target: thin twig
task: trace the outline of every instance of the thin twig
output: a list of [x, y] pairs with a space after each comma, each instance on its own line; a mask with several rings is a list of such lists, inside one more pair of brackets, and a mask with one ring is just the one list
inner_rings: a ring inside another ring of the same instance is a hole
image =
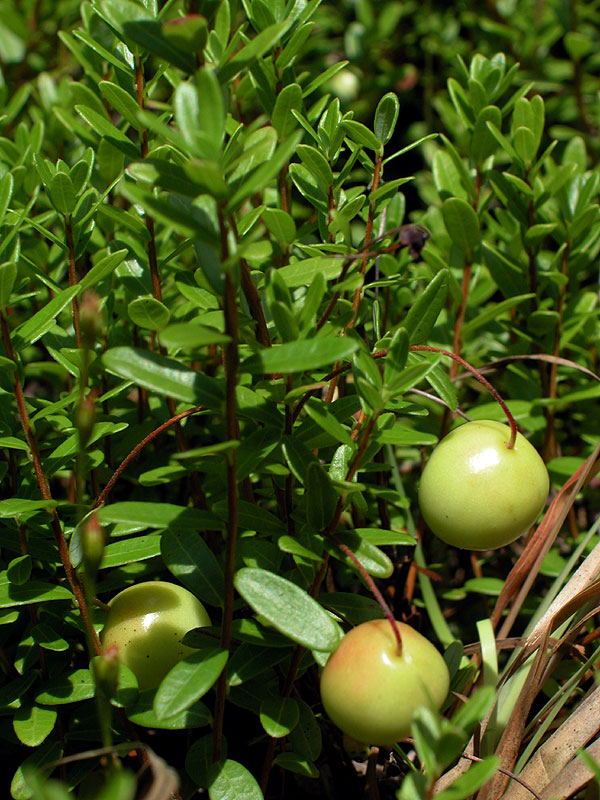
[[94, 505], [94, 509], [100, 508], [106, 501], [109, 494], [119, 477], [131, 462], [149, 443], [166, 430], [172, 426], [177, 424], [183, 419], [205, 409], [201, 406], [197, 406], [179, 413], [162, 424], [149, 434], [134, 447], [115, 471], [102, 492], [96, 499]]

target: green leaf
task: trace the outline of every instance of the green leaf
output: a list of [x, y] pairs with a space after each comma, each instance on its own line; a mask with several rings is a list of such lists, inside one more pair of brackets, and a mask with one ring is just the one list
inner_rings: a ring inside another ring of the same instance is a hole
[[186, 657], [175, 665], [165, 677], [158, 688], [154, 701], [153, 707], [157, 717], [164, 720], [181, 713], [189, 708], [207, 692], [214, 684], [223, 670], [228, 658], [228, 651], [216, 649], [209, 650], [201, 650]]
[[31, 574], [32, 566], [32, 560], [30, 555], [26, 554], [13, 559], [9, 563], [6, 572], [8, 579], [12, 584], [21, 585], [27, 582]]
[[378, 528], [356, 528], [353, 532], [363, 539], [374, 545], [399, 545], [416, 546], [417, 540], [412, 536], [404, 532], [385, 530]]
[[315, 277], [318, 273], [322, 273], [326, 279], [330, 279], [338, 277], [342, 270], [344, 263], [342, 258], [331, 256], [318, 256], [296, 261], [278, 269], [278, 273], [288, 286], [292, 288], [299, 286], [310, 286]]
[[463, 335], [468, 336], [474, 331], [484, 326], [492, 320], [499, 320], [503, 314], [505, 314], [513, 308], [536, 295], [528, 293], [519, 296], [507, 298], [506, 300], [491, 304], [478, 315], [463, 326]]
[[485, 106], [478, 114], [472, 136], [470, 148], [470, 154], [471, 158], [476, 165], [481, 165], [484, 160], [494, 153], [497, 148], [497, 143], [486, 123], [490, 122], [500, 130], [502, 118], [500, 109], [495, 106]]
[[15, 679], [3, 684], [0, 690], [0, 708], [6, 708], [16, 701], [23, 697], [29, 688], [39, 677], [39, 673], [35, 670], [31, 670]]
[[273, 763], [283, 769], [314, 779], [319, 777], [319, 771], [315, 765], [309, 760], [294, 752], [289, 751], [285, 751], [276, 756]]
[[[338, 535], [339, 541], [348, 547], [366, 571], [371, 575], [378, 578], [389, 578], [393, 572], [393, 565], [389, 557], [376, 546], [366, 539], [353, 532], [346, 532]], [[353, 560], [345, 553], [338, 549], [335, 544], [326, 540], [325, 547], [330, 554], [347, 564], [351, 569], [356, 571], [357, 567]]]
[[159, 718], [155, 712], [153, 706], [155, 690], [147, 690], [139, 694], [138, 699], [134, 707], [128, 710], [128, 719], [135, 724], [143, 727], [172, 730], [183, 730], [201, 727], [212, 723], [212, 715], [206, 705], [199, 701], [182, 711], [165, 719]]
[[143, 130], [145, 126], [138, 118], [140, 107], [132, 95], [120, 86], [110, 81], [101, 81], [98, 87], [101, 93], [111, 107], [117, 111], [129, 124], [139, 131]]
[[[392, 428], [381, 430], [376, 435], [377, 441], [386, 444], [408, 447], [436, 445], [438, 437], [434, 434], [414, 430], [401, 422], [397, 422]], [[420, 364], [419, 366], [422, 370], [426, 364]]]
[[272, 25], [267, 28], [260, 33], [239, 51], [235, 56], [219, 67], [219, 76], [220, 80], [223, 84], [227, 84], [242, 71], [247, 69], [260, 57], [266, 52], [274, 47], [290, 26], [291, 23], [289, 19], [283, 22]]
[[209, 778], [208, 791], [210, 800], [263, 800], [263, 794], [253, 775], [241, 764], [228, 758], [223, 762], [212, 766], [209, 771]]
[[220, 524], [219, 520], [209, 512], [161, 502], [124, 501], [102, 506], [97, 511], [98, 519], [102, 524], [111, 523], [140, 526], [140, 530], [147, 528], [166, 529], [172, 526], [189, 529], [196, 531], [219, 528]]
[[61, 312], [81, 290], [81, 285], [70, 286], [57, 294], [36, 313], [12, 332], [12, 344], [15, 350], [19, 351], [28, 344], [33, 344], [53, 327], [55, 319]]
[[358, 344], [355, 340], [348, 338], [337, 338], [327, 337], [286, 343], [272, 346], [256, 353], [243, 362], [242, 369], [253, 374], [281, 373], [286, 374], [321, 368], [327, 365], [332, 365], [339, 360], [345, 360], [358, 349]]
[[15, 262], [7, 262], [0, 265], [0, 310], [4, 311], [10, 304], [10, 298], [17, 275], [17, 268]]
[[322, 744], [321, 729], [313, 711], [307, 703], [298, 698], [297, 702], [299, 714], [298, 722], [291, 732], [289, 741], [293, 751], [309, 761], [314, 761], [320, 756]]
[[40, 581], [29, 581], [21, 585], [10, 583], [6, 571], [1, 571], [0, 576], [0, 608], [5, 608], [29, 604], [35, 602], [43, 602], [65, 600], [71, 601], [73, 597], [70, 591], [63, 585]]
[[81, 291], [94, 287], [112, 273], [124, 260], [128, 252], [125, 248], [107, 255], [98, 261], [86, 274], [79, 283]]
[[109, 372], [132, 381], [156, 393], [192, 404], [199, 404], [219, 408], [223, 398], [220, 384], [214, 379], [186, 367], [178, 361], [156, 353], [129, 347], [117, 347], [106, 351], [102, 357], [105, 367]]
[[174, 526], [161, 537], [161, 554], [165, 564], [172, 574], [195, 595], [208, 604], [220, 607], [223, 603], [223, 591], [224, 581], [222, 569], [214, 554], [199, 535], [197, 531], [183, 529]]
[[[60, 759], [63, 752], [63, 748], [61, 743], [57, 741], [49, 741], [36, 748], [31, 755], [27, 757], [20, 767], [16, 770], [11, 783], [11, 797], [15, 800], [28, 800], [34, 796], [34, 791], [26, 782], [25, 775], [30, 774], [30, 770], [37, 769]], [[60, 794], [53, 800], [61, 800]]]
[[314, 147], [300, 144], [297, 148], [297, 153], [306, 167], [316, 179], [320, 188], [326, 195], [333, 184], [333, 173], [330, 164], [322, 153]]
[[332, 652], [338, 645], [338, 630], [331, 618], [311, 596], [295, 584], [280, 576], [262, 569], [244, 567], [236, 573], [234, 581], [236, 589], [255, 612], [266, 619], [274, 628], [302, 646], [319, 651]]
[[48, 190], [52, 204], [57, 211], [64, 215], [70, 215], [74, 209], [77, 200], [73, 183], [70, 176], [61, 171], [57, 171], [52, 179]]
[[78, 105], [74, 108], [80, 116], [90, 125], [94, 132], [109, 142], [126, 156], [133, 160], [137, 160], [140, 156], [140, 150], [127, 136], [104, 117], [86, 106]]
[[284, 342], [290, 342], [298, 339], [300, 331], [295, 317], [290, 308], [282, 302], [275, 301], [270, 304], [269, 309], [278, 332]]
[[173, 193], [163, 196], [155, 196], [130, 182], [124, 182], [120, 187], [124, 196], [132, 202], [141, 205], [147, 212], [184, 235], [194, 237], [204, 244], [215, 248], [219, 242], [218, 235], [208, 214], [197, 205], [192, 205], [187, 197]]
[[353, 446], [353, 442], [349, 430], [341, 425], [341, 424], [329, 410], [328, 404], [312, 396], [303, 407], [311, 419], [325, 431], [330, 434], [333, 438], [342, 443]]
[[[253, 679], [259, 675], [263, 674], [277, 664], [281, 663], [289, 654], [290, 642], [282, 636], [285, 647], [277, 646], [267, 647], [268, 642], [263, 642], [261, 647], [246, 643], [242, 643], [235, 651], [228, 664], [228, 687], [236, 686]], [[249, 623], [252, 620], [244, 620]]]
[[306, 510], [308, 524], [317, 532], [326, 528], [334, 516], [339, 496], [331, 484], [329, 476], [318, 462], [311, 462], [308, 466], [305, 482]]
[[379, 102], [375, 113], [374, 130], [375, 134], [381, 145], [385, 145], [392, 137], [398, 118], [400, 105], [397, 95], [391, 91], [383, 96]]
[[278, 95], [271, 117], [271, 122], [277, 133], [280, 140], [291, 134], [297, 126], [296, 118], [291, 113], [293, 109], [300, 111], [302, 107], [302, 90], [298, 83], [291, 83], [284, 87]]
[[298, 704], [293, 698], [288, 698], [272, 696], [266, 698], [262, 702], [259, 715], [261, 724], [269, 736], [273, 738], [281, 738], [290, 734], [290, 733], [298, 723], [300, 714]]
[[109, 543], [105, 546], [100, 567], [105, 569], [145, 560], [159, 555], [160, 551], [160, 536], [156, 534], [151, 534], [146, 536], [138, 536]]
[[141, 328], [154, 331], [160, 331], [168, 325], [170, 318], [170, 310], [160, 301], [150, 296], [137, 298], [129, 303], [127, 309], [129, 317], [135, 325]]
[[30, 629], [32, 636], [35, 642], [45, 649], [51, 650], [57, 652], [62, 652], [69, 649], [70, 646], [67, 640], [58, 635], [54, 629], [47, 623], [42, 622]]
[[24, 704], [14, 712], [13, 723], [14, 731], [21, 742], [27, 746], [32, 747], [37, 747], [43, 743], [52, 731], [56, 722], [57, 716], [57, 711], [53, 708], [47, 708], [34, 704]]
[[411, 344], [419, 344], [427, 340], [445, 303], [448, 290], [449, 278], [448, 270], [443, 269], [438, 273], [421, 293], [410, 309], [402, 324], [409, 336]]
[[227, 213], [232, 213], [250, 196], [263, 190], [288, 162], [302, 138], [302, 133], [300, 132], [285, 140], [276, 150], [271, 159], [264, 163], [252, 172], [247, 180], [237, 189], [227, 205]]
[[54, 508], [59, 504], [54, 500], [32, 500], [21, 498], [10, 498], [5, 500], [0, 501], [0, 519], [12, 518], [22, 515], [28, 515]]
[[0, 226], [2, 224], [12, 196], [14, 184], [14, 180], [13, 175], [8, 171], [0, 180]]
[[493, 597], [498, 597], [504, 585], [504, 581], [502, 579], [494, 577], [484, 577], [482, 578], [474, 578], [467, 580], [464, 584], [464, 588], [468, 591]]
[[262, 212], [261, 219], [269, 231], [279, 243], [286, 245], [292, 243], [296, 237], [296, 226], [293, 217], [282, 209], [268, 208]]
[[480, 243], [480, 229], [479, 220], [476, 213], [471, 205], [461, 198], [448, 198], [442, 205], [442, 214], [446, 228], [454, 244], [463, 251], [468, 262], [472, 262], [474, 253]]
[[[175, 45], [164, 35], [161, 22], [153, 19], [137, 19], [124, 22], [122, 28], [124, 34], [144, 49], [161, 59], [165, 60], [174, 66], [189, 74], [193, 73], [196, 67], [195, 58]], [[123, 0], [117, 0], [118, 4]]]
[[189, 322], [173, 323], [161, 331], [160, 339], [162, 344], [169, 348], [180, 348], [193, 351], [210, 344], [226, 344], [232, 339], [215, 328], [196, 324]]
[[394, 334], [390, 343], [384, 364], [384, 383], [386, 387], [393, 391], [395, 383], [397, 382], [405, 367], [409, 351], [409, 336], [406, 328], [400, 327]]
[[50, 679], [43, 690], [36, 695], [35, 699], [37, 703], [46, 706], [68, 704], [92, 698], [95, 694], [95, 684], [89, 669], [76, 669], [69, 673], [65, 673], [55, 678]]
[[292, 435], [286, 435], [283, 439], [282, 448], [284, 456], [294, 476], [303, 484], [305, 484], [308, 468], [311, 463], [318, 463], [315, 455], [307, 446], [296, 437]]
[[341, 124], [343, 129], [348, 137], [354, 142], [362, 146], [373, 150], [377, 153], [383, 152], [383, 145], [375, 134], [371, 130], [358, 121], [344, 119]]

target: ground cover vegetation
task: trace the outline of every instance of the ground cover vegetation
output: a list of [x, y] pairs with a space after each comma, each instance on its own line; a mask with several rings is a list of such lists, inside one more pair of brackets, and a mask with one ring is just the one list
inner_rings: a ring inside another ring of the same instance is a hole
[[[340, 0], [5, 0], [0, 5], [0, 725], [3, 793], [17, 800], [119, 800], [307, 798], [419, 800], [597, 798], [600, 786], [598, 599], [600, 592], [598, 290], [600, 231], [598, 2], [506, 0], [469, 2]], [[482, 440], [459, 426], [478, 421], [496, 443], [472, 462], [501, 465], [469, 492], [477, 470], [458, 453], [456, 441]], [[439, 466], [422, 490], [423, 514], [450, 544], [432, 534], [419, 508], [419, 479], [433, 451]], [[521, 458], [525, 467], [517, 481], [510, 466]]]

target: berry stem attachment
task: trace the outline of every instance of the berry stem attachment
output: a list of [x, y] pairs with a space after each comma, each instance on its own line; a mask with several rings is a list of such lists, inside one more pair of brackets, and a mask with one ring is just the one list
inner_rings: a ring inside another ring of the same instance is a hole
[[507, 418], [511, 431], [510, 437], [506, 445], [509, 450], [513, 449], [515, 444], [517, 433], [517, 424], [512, 414], [508, 408], [505, 402], [498, 392], [493, 386], [479, 371], [460, 356], [455, 353], [436, 347], [425, 345], [411, 345], [410, 351], [422, 351], [438, 353], [449, 357], [462, 366], [476, 378], [490, 393], [503, 410]]
[[397, 655], [400, 656], [402, 652], [402, 640], [400, 632], [393, 614], [390, 608], [376, 584], [354, 553], [347, 546], [334, 536], [330, 534], [329, 538], [341, 552], [345, 554], [355, 565], [363, 578], [367, 584], [369, 589], [377, 601], [390, 624], [397, 642]]

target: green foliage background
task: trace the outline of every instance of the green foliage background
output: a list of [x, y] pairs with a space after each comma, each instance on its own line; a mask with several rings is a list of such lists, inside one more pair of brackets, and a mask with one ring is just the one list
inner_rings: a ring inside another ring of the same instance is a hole
[[[496, 768], [523, 773], [577, 712], [595, 684], [597, 484], [593, 476], [598, 440], [598, 254], [600, 250], [598, 146], [598, 4], [563, 2], [333, 2], [314, 0], [94, 0], [4, 0], [0, 4], [0, 666], [0, 734], [7, 796], [26, 798], [244, 797], [362, 797], [366, 783], [352, 748], [324, 716], [318, 693], [318, 671], [349, 626], [382, 615], [355, 563], [371, 574], [398, 618], [410, 621], [445, 650], [454, 690], [471, 698], [463, 705], [450, 695], [442, 719], [425, 709], [414, 722], [413, 742], [369, 757], [368, 775], [380, 757], [380, 797], [429, 798], [438, 779], [441, 799], [513, 797], [516, 785]], [[420, 469], [430, 447], [462, 417], [504, 419], [502, 410], [474, 377], [438, 351], [459, 355], [486, 373], [549, 466], [553, 502], [537, 535], [496, 552], [472, 554], [445, 547], [420, 522], [416, 498]], [[134, 675], [102, 654], [98, 638], [109, 598], [130, 584], [155, 578], [181, 582], [206, 604], [215, 627], [189, 634], [189, 643], [207, 656], [187, 659], [154, 692], [138, 693]], [[557, 760], [556, 775], [529, 778], [541, 793], [571, 769], [562, 797], [575, 797], [596, 772], [588, 757], [585, 781], [579, 766]], [[473, 731], [485, 718], [479, 764], [460, 758]], [[599, 733], [593, 713], [584, 725], [583, 747]]]

